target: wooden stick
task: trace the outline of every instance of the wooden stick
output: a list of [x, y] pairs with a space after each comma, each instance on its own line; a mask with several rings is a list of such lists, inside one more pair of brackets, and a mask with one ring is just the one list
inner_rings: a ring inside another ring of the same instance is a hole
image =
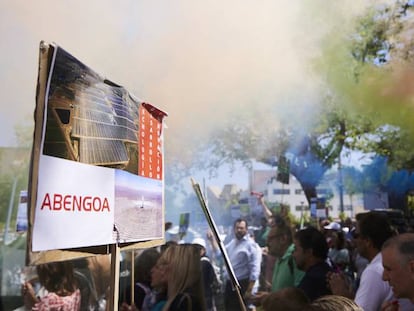
[[240, 285], [235, 275], [230, 261], [223, 243], [220, 238], [219, 233], [214, 221], [209, 210], [200, 188], [199, 184], [192, 179], [191, 178], [192, 185], [195, 192], [199, 200], [201, 206], [206, 217], [211, 230], [218, 246], [223, 256], [225, 266], [227, 270], [233, 288], [236, 292], [239, 300], [240, 307], [240, 311], [246, 311], [247, 309], [241, 294], [240, 291]]
[[134, 295], [135, 283], [134, 273], [135, 267], [135, 253], [133, 249], [131, 252], [131, 305], [135, 304], [135, 299]]
[[[118, 311], [119, 289], [120, 264], [120, 249], [119, 245], [116, 243], [111, 245], [111, 277], [110, 290], [110, 294], [109, 298], [107, 302], [107, 310], [108, 310]], [[108, 308], [109, 305], [109, 309]]]

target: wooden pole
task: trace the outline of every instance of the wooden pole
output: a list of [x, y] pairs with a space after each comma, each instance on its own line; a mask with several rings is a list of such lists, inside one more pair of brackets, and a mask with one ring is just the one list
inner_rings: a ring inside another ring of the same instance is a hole
[[108, 301], [107, 310], [118, 311], [119, 289], [120, 264], [120, 249], [119, 245], [116, 243], [111, 245], [111, 276], [110, 291], [110, 295]]
[[135, 280], [134, 276], [135, 272], [134, 273], [135, 267], [135, 254], [134, 250], [131, 250], [131, 305], [135, 304], [134, 290], [135, 288]]
[[220, 251], [223, 256], [225, 266], [227, 270], [233, 288], [237, 294], [240, 306], [240, 311], [247, 311], [247, 308], [241, 294], [240, 289], [240, 285], [235, 275], [230, 261], [223, 243], [219, 237], [219, 233], [211, 214], [209, 210], [200, 188], [199, 184], [192, 179], [191, 178], [192, 185], [195, 192], [198, 198], [209, 225]]

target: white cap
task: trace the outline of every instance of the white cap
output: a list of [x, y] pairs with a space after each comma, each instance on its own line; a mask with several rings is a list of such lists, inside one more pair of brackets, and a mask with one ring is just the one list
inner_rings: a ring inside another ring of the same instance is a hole
[[205, 248], [206, 248], [206, 243], [204, 239], [202, 238], [197, 237], [199, 238], [194, 238], [194, 241], [193, 239], [192, 244], [196, 244], [201, 246]]
[[341, 225], [339, 223], [335, 222], [332, 222], [327, 225], [323, 227], [326, 229], [338, 231], [342, 230], [341, 229]]

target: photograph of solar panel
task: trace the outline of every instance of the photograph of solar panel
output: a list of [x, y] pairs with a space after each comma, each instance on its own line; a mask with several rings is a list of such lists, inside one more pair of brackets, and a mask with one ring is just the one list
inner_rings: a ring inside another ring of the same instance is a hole
[[47, 118], [43, 154], [94, 165], [123, 169], [137, 175], [138, 167], [138, 152], [137, 148], [138, 136], [139, 107], [142, 103], [135, 99], [123, 88], [103, 78], [61, 48], [58, 47], [51, 77], [48, 97]]

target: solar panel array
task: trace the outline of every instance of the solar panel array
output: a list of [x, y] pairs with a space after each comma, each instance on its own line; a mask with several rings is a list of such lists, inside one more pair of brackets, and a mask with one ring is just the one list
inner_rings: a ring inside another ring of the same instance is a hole
[[[116, 167], [123, 167], [128, 165], [131, 150], [137, 152], [139, 115], [138, 110], [140, 103], [133, 99], [126, 90], [105, 80], [73, 58], [63, 50], [59, 49], [56, 58], [52, 76], [48, 101], [48, 115], [44, 148], [45, 154], [61, 157], [89, 164]], [[62, 143], [66, 147], [62, 151]]]

